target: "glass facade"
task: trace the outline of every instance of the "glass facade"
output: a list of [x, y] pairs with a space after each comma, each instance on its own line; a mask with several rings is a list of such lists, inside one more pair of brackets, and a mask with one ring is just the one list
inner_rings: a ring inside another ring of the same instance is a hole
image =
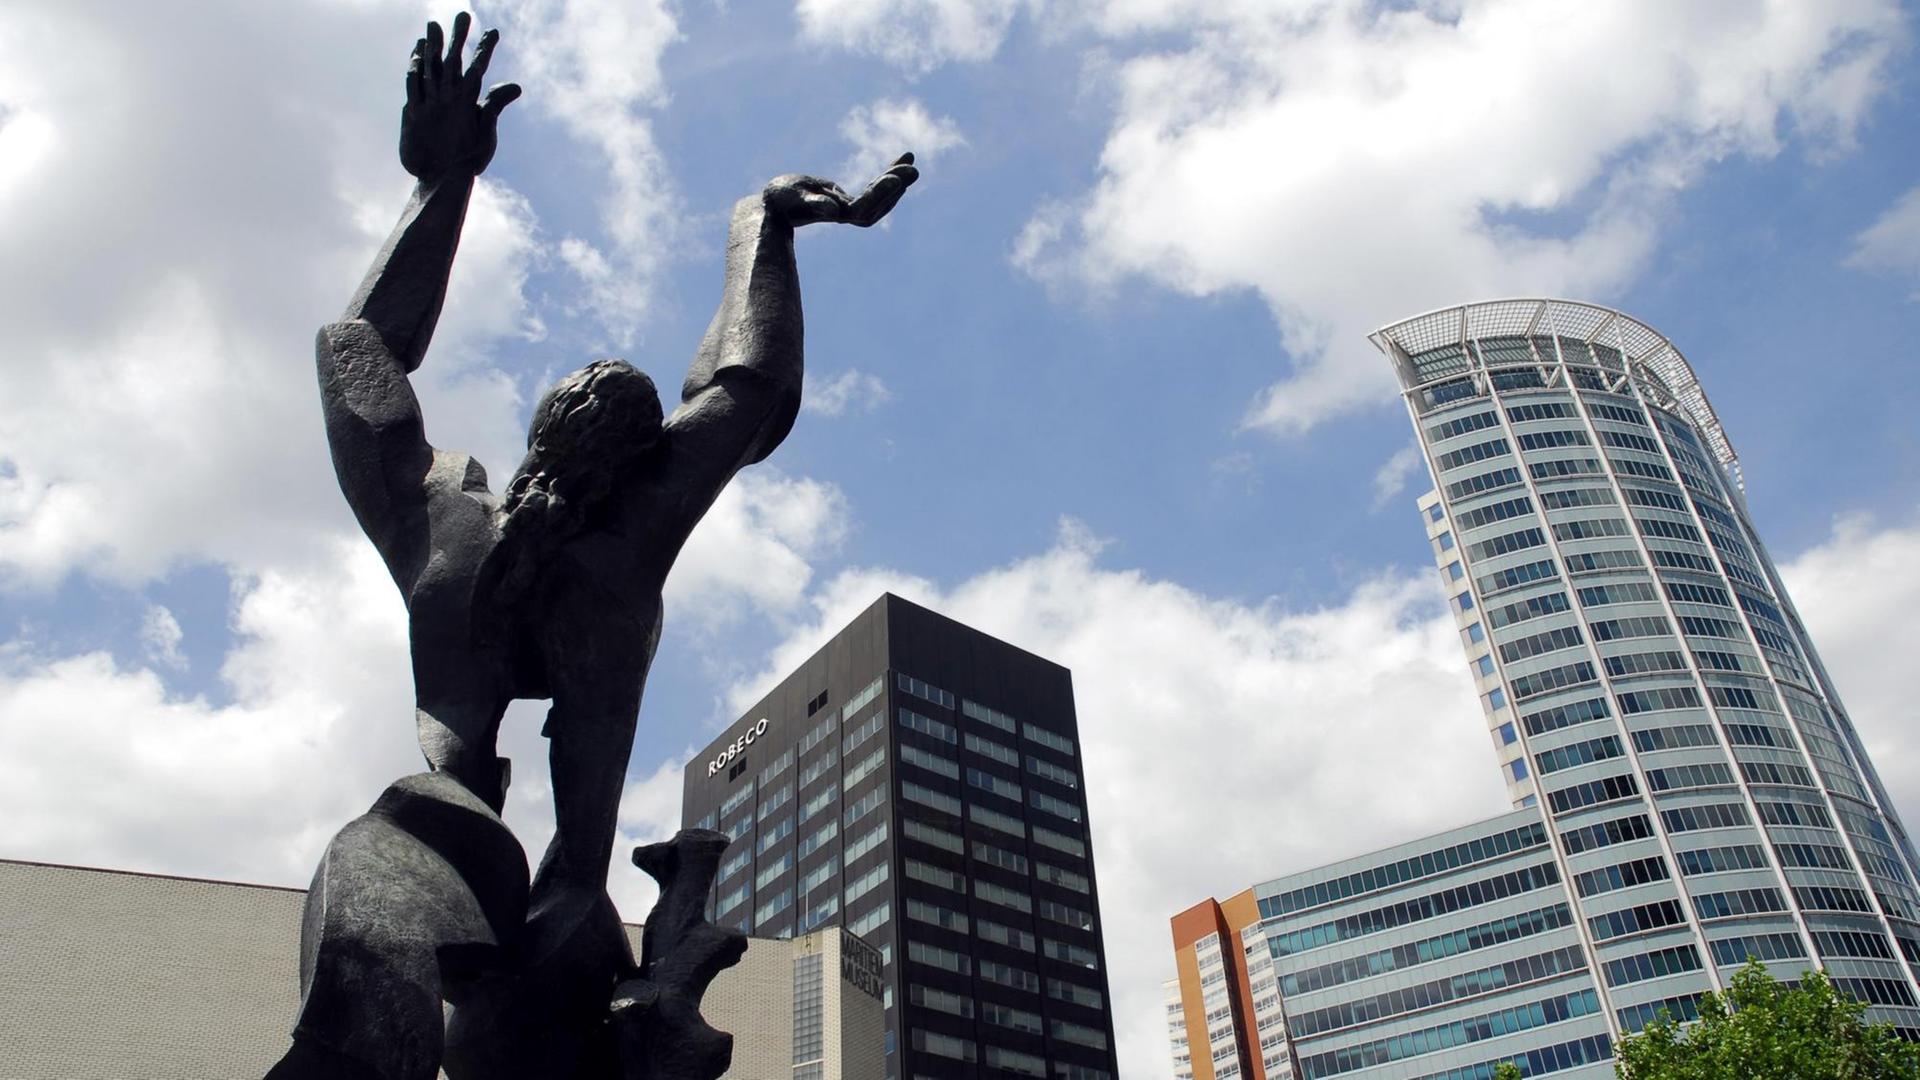
[[[1557, 857], [1576, 897], [1615, 1025], [1685, 985], [1718, 989], [1749, 954], [1763, 956], [1785, 977], [1816, 963], [1840, 978], [1881, 979], [1903, 989], [1877, 995], [1871, 1017], [1920, 1030], [1920, 990], [1906, 956], [1920, 955], [1920, 912], [1912, 847], [1749, 518], [1736, 455], [1685, 359], [1657, 332], [1614, 310], [1556, 301], [1504, 301], [1429, 314], [1380, 331], [1373, 339], [1393, 361], [1436, 485], [1420, 512], [1459, 624], [1497, 756], [1516, 807], [1539, 801], [1560, 841]], [[1871, 947], [1830, 934], [1865, 934]]]
[[686, 774], [684, 817], [689, 825], [719, 828], [733, 837], [711, 897], [713, 921], [762, 937], [783, 937], [822, 925], [841, 924], [880, 951], [884, 969], [889, 1076], [944, 1080], [1013, 1074], [1055, 1080], [1113, 1080], [1117, 1070], [1069, 672], [897, 597], [884, 596], [691, 763]]
[[1372, 337], [1394, 366], [1435, 486], [1418, 508], [1514, 812], [1487, 822], [1262, 885], [1174, 918], [1181, 1030], [1175, 1056], [1194, 1079], [1346, 1076], [1490, 1078], [1498, 1061], [1518, 1061], [1526, 1075], [1610, 1078], [1612, 1045], [1662, 1012], [1690, 1020], [1702, 992], [1721, 989], [1751, 956], [1787, 980], [1816, 965], [1869, 1006], [1868, 1016], [1920, 1038], [1920, 910], [1915, 851], [1751, 522], [1735, 453], [1685, 359], [1656, 331], [1614, 310], [1564, 301], [1510, 300], [1447, 309], [1392, 325]]

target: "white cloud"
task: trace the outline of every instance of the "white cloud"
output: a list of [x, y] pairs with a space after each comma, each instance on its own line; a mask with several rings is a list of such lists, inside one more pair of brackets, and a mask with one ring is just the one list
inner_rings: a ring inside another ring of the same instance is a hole
[[849, 514], [846, 498], [836, 486], [805, 478], [790, 477], [769, 466], [740, 473], [696, 527], [665, 585], [669, 620], [690, 620], [695, 631], [713, 631], [750, 609], [780, 617], [800, 607], [813, 574], [810, 560], [833, 549], [845, 537]]
[[170, 669], [181, 670], [187, 666], [187, 660], [180, 648], [185, 635], [173, 613], [163, 605], [150, 605], [142, 618], [140, 636], [143, 652], [151, 662]]
[[1408, 8], [1354, 0], [1293, 4], [1123, 2], [1090, 9], [1093, 23], [1123, 56], [1109, 67], [1117, 109], [1094, 186], [1064, 219], [1058, 206], [1042, 207], [1016, 247], [1014, 261], [1047, 280], [1072, 275], [1098, 286], [1136, 275], [1194, 295], [1251, 289], [1268, 303], [1295, 370], [1254, 402], [1245, 423], [1279, 432], [1301, 432], [1334, 412], [1387, 400], [1390, 370], [1364, 342], [1366, 332], [1392, 319], [1452, 302], [1491, 295], [1611, 296], [1631, 280], [1655, 245], [1673, 196], [1724, 157], [1776, 155], [1789, 128], [1819, 153], [1846, 147], [1866, 107], [1884, 90], [1904, 26], [1892, 0], [1800, 5], [1487, 0]]
[[1469, 821], [1505, 809], [1498, 772], [1457, 638], [1431, 578], [1382, 573], [1331, 607], [1307, 610], [1215, 600], [1168, 581], [1101, 565], [1099, 543], [1068, 521], [1051, 549], [947, 588], [888, 570], [853, 570], [828, 580], [812, 597], [815, 619], [773, 652], [765, 672], [733, 688], [729, 702], [743, 709], [887, 589], [1068, 666], [1073, 673], [1123, 1076], [1165, 1075], [1167, 1067], [1160, 982], [1172, 968], [1166, 919], [1208, 895], [1227, 896], [1259, 881]]
[[[1920, 280], [1920, 186], [1908, 191], [1867, 228], [1855, 236], [1853, 249], [1846, 261], [1847, 265], [1863, 269], [1889, 272]], [[1913, 297], [1920, 300], [1920, 291]]]
[[[632, 341], [649, 310], [663, 251], [679, 218], [679, 201], [643, 110], [663, 106], [667, 93], [660, 66], [664, 51], [680, 37], [676, 21], [665, 0], [539, 0], [489, 9], [507, 26], [501, 51], [512, 50], [527, 96], [517, 108], [531, 106], [558, 120], [573, 137], [595, 148], [605, 163], [608, 188], [601, 205], [603, 224], [614, 245], [612, 261], [586, 238], [568, 237], [562, 256], [588, 289], [590, 304], [613, 343], [623, 347]], [[509, 123], [502, 142], [513, 137]]]
[[338, 562], [303, 572], [272, 572], [246, 583], [237, 593], [233, 628], [241, 640], [221, 671], [231, 704], [172, 696], [153, 670], [119, 665], [103, 653], [56, 657], [9, 649], [0, 682], [0, 811], [10, 823], [7, 856], [284, 883], [303, 883], [328, 835], [366, 807], [389, 780], [423, 768], [415, 749], [403, 616], [392, 583], [370, 550], [338, 553]]
[[1838, 693], [1908, 828], [1920, 828], [1920, 708], [1913, 693], [1912, 658], [1920, 655], [1920, 624], [1913, 616], [1920, 608], [1920, 513], [1900, 524], [1879, 524], [1859, 516], [1841, 518], [1826, 541], [1781, 567], [1782, 576], [1832, 677]]
[[1407, 485], [1423, 464], [1423, 459], [1418, 446], [1410, 445], [1399, 450], [1378, 469], [1373, 478], [1373, 493], [1372, 510], [1379, 511], [1406, 489]]
[[926, 71], [949, 61], [979, 61], [991, 58], [1002, 43], [1013, 17], [1022, 5], [1020, 0], [797, 0], [795, 9], [804, 37], [814, 42], [877, 56], [895, 65], [909, 70]]
[[[37, 160], [12, 174], [0, 211], [10, 241], [0, 249], [0, 318], [10, 330], [0, 369], [0, 580], [47, 584], [76, 569], [134, 584], [180, 563], [212, 559], [255, 569], [290, 551], [312, 558], [326, 539], [348, 527], [320, 436], [308, 351], [317, 325], [341, 307], [403, 204], [409, 181], [391, 155], [397, 78], [417, 25], [412, 8], [228, 4], [184, 13], [147, 6], [109, 12], [69, 4], [10, 9], [8, 32], [0, 37], [0, 100], [20, 102], [53, 131]], [[480, 361], [493, 339], [538, 333], [520, 289], [534, 251], [532, 215], [519, 195], [489, 183], [475, 196], [439, 342], [418, 380], [435, 439], [485, 453], [510, 445], [520, 398], [514, 383]], [[85, 40], [102, 63], [77, 67], [65, 59], [71, 42]], [[368, 41], [395, 41], [391, 52], [366, 48]]]
[[932, 116], [918, 100], [883, 99], [851, 109], [839, 126], [840, 134], [855, 146], [854, 154], [841, 166], [846, 183], [863, 184], [889, 166], [904, 152], [913, 151], [918, 165], [926, 166], [947, 150], [967, 144], [952, 118]]
[[802, 411], [828, 417], [837, 417], [849, 412], [870, 413], [892, 399], [891, 392], [877, 375], [852, 369], [816, 383], [810, 376], [803, 398]]

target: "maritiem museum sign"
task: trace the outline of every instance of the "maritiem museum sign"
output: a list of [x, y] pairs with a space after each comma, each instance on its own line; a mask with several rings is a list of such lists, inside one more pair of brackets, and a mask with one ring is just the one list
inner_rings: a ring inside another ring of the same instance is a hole
[[763, 717], [726, 747], [709, 763], [706, 776], [710, 777], [726, 767], [767, 731], [769, 722]]

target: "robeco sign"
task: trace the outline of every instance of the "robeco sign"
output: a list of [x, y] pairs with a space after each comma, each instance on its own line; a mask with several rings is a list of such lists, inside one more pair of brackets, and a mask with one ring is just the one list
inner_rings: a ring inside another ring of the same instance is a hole
[[722, 750], [718, 756], [709, 763], [707, 774], [709, 778], [728, 766], [730, 762], [767, 731], [769, 721], [764, 717]]

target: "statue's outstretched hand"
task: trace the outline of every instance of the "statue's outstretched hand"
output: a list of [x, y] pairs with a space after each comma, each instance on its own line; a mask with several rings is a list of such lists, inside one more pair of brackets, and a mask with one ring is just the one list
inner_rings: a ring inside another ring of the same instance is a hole
[[486, 30], [477, 44], [471, 64], [462, 69], [463, 51], [472, 20], [464, 11], [454, 18], [452, 39], [443, 52], [442, 29], [437, 22], [428, 22], [426, 36], [416, 41], [406, 78], [406, 103], [401, 117], [400, 158], [407, 172], [424, 181], [434, 181], [456, 171], [477, 175], [485, 170], [497, 147], [497, 118], [503, 109], [522, 94], [518, 84], [496, 84], [480, 102], [480, 86], [498, 39], [497, 30]]
[[850, 196], [836, 184], [817, 177], [795, 174], [778, 177], [769, 183], [762, 194], [767, 209], [795, 227], [818, 222], [845, 223], [865, 227], [875, 224], [888, 213], [918, 176], [911, 153], [905, 153], [857, 197]]

